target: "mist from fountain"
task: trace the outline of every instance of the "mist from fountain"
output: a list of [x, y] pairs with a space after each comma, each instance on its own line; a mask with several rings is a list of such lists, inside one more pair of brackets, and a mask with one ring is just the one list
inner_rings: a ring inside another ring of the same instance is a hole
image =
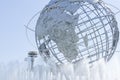
[[[78, 63], [73, 65], [74, 64], [67, 64], [59, 66], [60, 67], [53, 65], [49, 65], [43, 62], [39, 63], [36, 62], [34, 66], [34, 69], [32, 70], [29, 69], [28, 62], [26, 62], [20, 63], [16, 61], [17, 62], [10, 63], [7, 65], [0, 64], [0, 80], [120, 80], [120, 75], [119, 77], [120, 71], [120, 67], [119, 69], [120, 63], [120, 62], [117, 57], [118, 56], [114, 56], [114, 57], [109, 63], [105, 63], [104, 60], [101, 60], [91, 65], [87, 64], [87, 62], [88, 61], [84, 60]], [[42, 61], [41, 58], [40, 61]]]

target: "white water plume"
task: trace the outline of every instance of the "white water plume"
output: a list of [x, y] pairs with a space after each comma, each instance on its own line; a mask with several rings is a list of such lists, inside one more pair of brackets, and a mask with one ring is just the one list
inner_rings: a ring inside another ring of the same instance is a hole
[[88, 61], [84, 60], [76, 64], [73, 64], [75, 65], [69, 63], [69, 64], [62, 65], [58, 67], [56, 66], [57, 67], [50, 66], [44, 63], [43, 64], [39, 64], [35, 65], [33, 70], [29, 70], [28, 65], [27, 67], [26, 63], [22, 64], [17, 62], [13, 63], [8, 64], [10, 65], [2, 65], [1, 63], [0, 68], [0, 80], [120, 80], [120, 75], [119, 77], [120, 71], [120, 67], [119, 69], [120, 64], [118, 59], [117, 57], [113, 57], [115, 58], [108, 63], [106, 63], [102, 60], [101, 60], [97, 62], [96, 62], [92, 65], [87, 64], [87, 62]]

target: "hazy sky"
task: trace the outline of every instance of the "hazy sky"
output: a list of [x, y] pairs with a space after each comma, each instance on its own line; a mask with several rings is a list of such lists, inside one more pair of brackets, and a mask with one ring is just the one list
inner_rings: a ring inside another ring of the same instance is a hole
[[[26, 25], [30, 18], [37, 12], [41, 9], [47, 4], [49, 0], [0, 0], [0, 62], [7, 62], [17, 60], [25, 60], [23, 59], [27, 56], [27, 52], [31, 50], [37, 50], [36, 48], [31, 45], [27, 39], [25, 31], [25, 29], [24, 25]], [[104, 0], [104, 1], [114, 5], [119, 8], [120, 8], [120, 0]], [[119, 19], [120, 14], [118, 15], [117, 16], [117, 17], [119, 21], [117, 22], [120, 22], [120, 17]], [[34, 38], [31, 38], [31, 41], [34, 42]]]

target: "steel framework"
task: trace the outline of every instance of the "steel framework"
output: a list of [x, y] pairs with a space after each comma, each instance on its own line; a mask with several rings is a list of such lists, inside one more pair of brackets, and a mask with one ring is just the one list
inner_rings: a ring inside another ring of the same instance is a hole
[[[78, 11], [79, 15], [79, 19], [78, 23], [75, 27], [75, 31], [78, 37], [79, 37], [79, 41], [77, 43], [79, 49], [78, 52], [78, 56], [70, 62], [74, 63], [83, 59], [87, 58], [88, 62], [91, 63], [92, 63], [104, 57], [105, 61], [109, 61], [114, 53], [119, 39], [119, 32], [117, 22], [115, 18], [114, 14], [109, 8], [104, 5], [104, 1], [103, 3], [102, 1], [95, 4], [91, 4], [87, 2], [75, 2], [71, 2], [71, 4], [77, 4], [79, 3], [79, 7]], [[50, 57], [56, 64], [60, 64], [69, 62], [59, 50], [57, 45], [54, 41], [49, 38], [49, 35], [44, 36], [42, 39], [39, 39], [37, 34], [36, 36], [35, 34], [37, 46], [41, 56], [43, 56], [45, 60], [49, 60]], [[68, 11], [64, 8], [55, 4], [60, 4], [57, 2], [53, 2], [52, 5], [47, 5], [43, 10], [40, 15], [43, 14], [47, 13], [52, 9], [58, 9], [63, 10], [68, 13], [72, 14], [72, 13]], [[57, 6], [52, 6], [55, 5]], [[39, 22], [40, 18], [38, 21]]]

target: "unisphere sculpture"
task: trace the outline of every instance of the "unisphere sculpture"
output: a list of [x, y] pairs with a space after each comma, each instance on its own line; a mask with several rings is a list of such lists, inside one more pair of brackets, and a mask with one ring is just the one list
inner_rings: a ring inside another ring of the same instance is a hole
[[75, 63], [85, 58], [87, 59], [89, 63], [92, 63], [104, 57], [105, 61], [109, 61], [113, 54], [114, 54], [118, 41], [119, 37], [119, 33], [116, 20], [114, 14], [109, 8], [105, 6], [103, 1], [87, 0], [51, 0], [48, 5], [46, 5], [40, 14], [39, 18], [36, 25], [35, 33], [37, 46], [41, 56], [43, 56], [45, 61], [49, 61], [49, 58], [57, 64], [67, 63], [68, 62]]

